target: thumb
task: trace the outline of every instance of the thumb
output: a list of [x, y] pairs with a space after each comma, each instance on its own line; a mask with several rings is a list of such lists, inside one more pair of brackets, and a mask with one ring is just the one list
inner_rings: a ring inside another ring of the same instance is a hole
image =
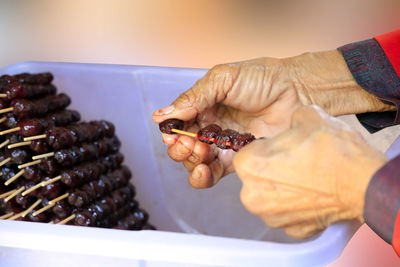
[[174, 118], [180, 119], [186, 121], [193, 119], [200, 113], [225, 99], [227, 93], [233, 84], [233, 67], [226, 65], [218, 65], [207, 72], [205, 76], [196, 82], [192, 88], [184, 92], [169, 106], [159, 109], [153, 113], [153, 118], [154, 122], [159, 123], [167, 119]]

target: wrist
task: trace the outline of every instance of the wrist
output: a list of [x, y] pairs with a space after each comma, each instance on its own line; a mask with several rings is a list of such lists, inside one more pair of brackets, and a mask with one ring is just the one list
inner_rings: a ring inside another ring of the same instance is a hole
[[339, 51], [334, 50], [323, 52], [307, 53], [287, 59], [289, 68], [293, 74], [295, 87], [299, 96], [299, 98], [303, 105], [315, 104], [321, 107], [331, 115], [335, 116], [349, 114], [356, 114], [368, 112], [395, 110], [394, 106], [385, 104], [377, 98], [360, 87], [354, 79], [344, 59]]
[[365, 197], [369, 183], [374, 175], [381, 167], [387, 163], [388, 159], [382, 154], [378, 155], [374, 155], [377, 157], [373, 158], [369, 157], [359, 160], [359, 167], [353, 167], [353, 172], [349, 172], [349, 176], [348, 179], [353, 179], [354, 186], [351, 186], [352, 190], [345, 192], [346, 195], [342, 196], [341, 200], [343, 204], [348, 204], [347, 207], [350, 211], [351, 218], [347, 219], [357, 219], [364, 223], [363, 211], [365, 204]]

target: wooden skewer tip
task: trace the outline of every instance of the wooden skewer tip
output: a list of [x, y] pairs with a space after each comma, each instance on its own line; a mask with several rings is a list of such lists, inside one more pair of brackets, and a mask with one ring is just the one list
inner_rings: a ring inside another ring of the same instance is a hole
[[55, 182], [61, 179], [62, 177], [60, 174], [59, 176], [55, 176], [57, 177], [51, 179], [47, 181], [41, 182], [40, 184], [42, 187], [47, 186], [47, 185]]
[[25, 191], [25, 187], [23, 185], [22, 187], [13, 192], [13, 193], [4, 199], [5, 202], [7, 202], [17, 195], [19, 193], [23, 191], [24, 189]]
[[10, 195], [16, 191], [16, 189], [13, 189], [13, 190], [6, 192], [0, 195], [0, 199], [4, 198]]
[[54, 156], [54, 152], [48, 152], [50, 153], [40, 154], [42, 155], [37, 155], [32, 157], [33, 160], [36, 160], [48, 157], [50, 157]]
[[10, 140], [6, 140], [0, 144], [0, 149], [4, 147], [10, 143]]
[[193, 137], [197, 138], [197, 134], [185, 131], [184, 131], [177, 129], [171, 129], [171, 131], [177, 133]]
[[36, 165], [41, 163], [41, 160], [34, 160], [36, 161], [29, 162], [24, 164], [18, 165], [18, 169], [22, 169], [26, 167]]
[[4, 215], [0, 216], [0, 219], [6, 219], [12, 216], [13, 216], [13, 214], [15, 213], [12, 212], [8, 213]]
[[3, 98], [7, 97], [7, 94], [1, 93], [0, 96], [0, 98]]
[[23, 211], [19, 213], [17, 213], [17, 214], [13, 216], [8, 218], [7, 220], [14, 220], [19, 218], [22, 217]]
[[48, 202], [51, 204], [55, 205], [56, 203], [57, 202], [66, 198], [69, 196], [69, 193], [66, 193], [62, 195], [61, 196], [54, 199]]
[[2, 123], [7, 119], [4, 115], [4, 117], [0, 118], [0, 123]]
[[19, 131], [21, 129], [20, 127], [17, 127], [9, 129], [2, 131], [0, 131], [0, 135], [4, 135], [10, 133]]
[[31, 215], [36, 216], [49, 209], [53, 207], [55, 204], [49, 203], [49, 204], [40, 209], [36, 211]]
[[17, 147], [29, 145], [31, 144], [31, 141], [23, 141], [25, 142], [21, 142], [8, 145], [7, 148], [10, 149]]
[[27, 137], [24, 138], [24, 141], [30, 141], [35, 140], [42, 139], [46, 138], [46, 134], [43, 134], [39, 135]]
[[0, 114], [10, 112], [14, 110], [14, 108], [13, 107], [9, 107], [9, 108], [0, 109]]
[[24, 217], [42, 202], [42, 199], [38, 199], [35, 203], [30, 206], [27, 210], [23, 211], [22, 217]]
[[73, 214], [72, 215], [61, 221], [56, 224], [58, 225], [62, 225], [69, 222], [69, 221], [73, 220], [76, 216], [77, 215]]
[[4, 183], [7, 187], [10, 183], [11, 183], [15, 181], [17, 179], [24, 174], [25, 170], [22, 170], [19, 172]]
[[7, 163], [11, 160], [11, 157], [7, 158], [0, 162], [0, 166], [2, 166]]
[[22, 196], [24, 196], [32, 192], [41, 187], [44, 187], [61, 179], [62, 177], [61, 175], [47, 181], [41, 182], [33, 186], [22, 193]]

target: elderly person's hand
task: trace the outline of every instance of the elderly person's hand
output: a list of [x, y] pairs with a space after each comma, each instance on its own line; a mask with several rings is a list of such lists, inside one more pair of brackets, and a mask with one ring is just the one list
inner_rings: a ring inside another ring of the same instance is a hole
[[363, 220], [362, 214], [364, 203], [364, 197], [367, 186], [373, 175], [387, 160], [384, 155], [367, 144], [361, 135], [343, 122], [330, 116], [316, 106], [305, 106], [294, 112], [290, 129], [283, 133], [268, 140], [256, 140], [239, 151], [233, 159], [233, 165], [243, 183], [241, 194], [241, 200], [248, 210], [262, 218], [265, 223], [272, 227], [284, 228], [287, 234], [298, 239], [306, 238], [323, 230], [330, 224], [340, 220], [353, 219]]
[[[289, 127], [291, 115], [295, 109], [306, 104], [316, 104], [321, 106], [332, 115], [336, 115], [393, 109], [393, 107], [385, 105], [359, 87], [353, 78], [344, 60], [339, 52], [335, 50], [326, 52], [304, 54], [296, 57], [283, 59], [263, 58], [237, 63], [219, 65], [213, 68], [190, 89], [181, 95], [169, 106], [154, 112], [153, 119], [157, 124], [169, 118], [176, 118], [186, 121], [186, 130], [196, 132], [201, 127], [214, 123], [219, 125], [223, 128], [229, 128], [242, 132], [249, 132], [258, 137], [269, 137], [277, 135]], [[190, 173], [189, 183], [196, 188], [205, 188], [213, 186], [223, 176], [234, 171], [232, 164], [233, 151], [221, 150], [187, 136], [169, 135], [163, 134], [163, 140], [169, 146], [168, 151], [170, 157], [175, 161], [182, 162]]]

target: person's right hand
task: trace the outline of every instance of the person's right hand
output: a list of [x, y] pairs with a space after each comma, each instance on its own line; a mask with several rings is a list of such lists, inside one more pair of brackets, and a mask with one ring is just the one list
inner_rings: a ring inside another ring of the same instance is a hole
[[[263, 58], [236, 63], [219, 65], [213, 68], [190, 89], [179, 96], [172, 104], [153, 113], [154, 122], [159, 123], [170, 118], [176, 118], [186, 121], [186, 130], [196, 132], [201, 127], [214, 123], [220, 125], [223, 129], [228, 128], [241, 132], [249, 132], [258, 137], [272, 137], [289, 128], [291, 115], [295, 109], [304, 104], [315, 103], [325, 108], [330, 114], [337, 115], [379, 109], [372, 105], [379, 105], [379, 100], [367, 93], [357, 85], [340, 53], [335, 50], [321, 53], [310, 53], [286, 59]], [[175, 161], [182, 162], [190, 173], [189, 181], [192, 186], [198, 188], [205, 188], [213, 186], [221, 177], [234, 171], [232, 161], [233, 151], [220, 149], [200, 142], [191, 137], [163, 134], [163, 140], [169, 146], [168, 151], [170, 157]]]

